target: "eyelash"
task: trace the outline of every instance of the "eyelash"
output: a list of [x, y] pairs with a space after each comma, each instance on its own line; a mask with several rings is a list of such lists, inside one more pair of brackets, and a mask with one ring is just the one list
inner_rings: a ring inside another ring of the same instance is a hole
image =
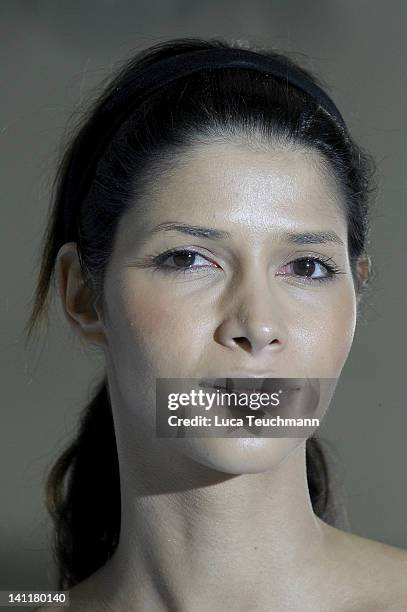
[[[284, 265], [288, 265], [304, 261], [308, 261], [322, 265], [327, 271], [327, 276], [314, 278], [298, 275], [293, 275], [301, 279], [306, 283], [325, 282], [334, 280], [337, 275], [344, 273], [341, 269], [336, 266], [331, 258], [322, 256], [317, 257], [309, 255], [305, 255], [289, 262]], [[197, 251], [189, 249], [174, 249], [161, 253], [157, 253], [151, 257], [151, 266], [156, 270], [166, 273], [183, 274], [190, 274], [195, 272], [196, 268], [179, 268], [163, 265], [164, 261], [172, 256], [179, 254], [188, 254], [197, 255], [206, 259], [206, 257]], [[206, 266], [198, 266], [198, 269], [208, 267]]]

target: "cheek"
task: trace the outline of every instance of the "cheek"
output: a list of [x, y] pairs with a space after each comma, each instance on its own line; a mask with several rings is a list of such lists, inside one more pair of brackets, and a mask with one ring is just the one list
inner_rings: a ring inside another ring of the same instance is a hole
[[352, 345], [356, 323], [356, 303], [353, 289], [349, 287], [349, 291], [341, 292], [337, 299], [321, 300], [320, 304], [314, 307], [312, 316], [301, 316], [296, 327], [297, 336], [294, 342], [302, 346], [301, 357], [305, 359], [307, 364], [307, 375], [311, 377], [321, 377], [334, 378], [338, 377], [346, 361]]
[[128, 347], [126, 359], [130, 362], [136, 363], [145, 370], [150, 368], [158, 375], [165, 377], [181, 377], [184, 368], [191, 370], [192, 362], [199, 359], [199, 346], [204, 346], [200, 336], [202, 327], [200, 317], [195, 314], [191, 303], [173, 296], [168, 290], [164, 296], [150, 285], [138, 283], [136, 288], [127, 278], [116, 295], [116, 305], [114, 315], [114, 336], [112, 340], [115, 352], [123, 353], [123, 345]]

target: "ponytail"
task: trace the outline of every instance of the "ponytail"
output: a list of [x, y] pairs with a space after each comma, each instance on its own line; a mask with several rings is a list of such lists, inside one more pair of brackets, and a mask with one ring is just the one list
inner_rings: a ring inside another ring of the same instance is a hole
[[118, 543], [120, 531], [120, 512], [121, 508], [119, 468], [114, 426], [106, 378], [98, 386], [95, 396], [85, 408], [80, 420], [76, 437], [63, 452], [50, 471], [46, 486], [46, 505], [55, 526], [52, 547], [59, 574], [58, 590], [67, 589], [84, 579], [105, 563], [113, 553]]

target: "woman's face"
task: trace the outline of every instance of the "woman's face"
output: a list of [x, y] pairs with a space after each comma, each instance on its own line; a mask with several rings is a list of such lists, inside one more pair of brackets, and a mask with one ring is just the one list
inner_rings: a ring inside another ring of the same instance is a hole
[[[155, 437], [155, 378], [219, 378], [237, 375], [249, 377], [257, 373], [262, 377], [338, 378], [350, 350], [356, 325], [356, 299], [347, 248], [347, 225], [340, 194], [334, 181], [318, 164], [318, 156], [310, 152], [278, 149], [267, 152], [257, 152], [243, 146], [216, 143], [194, 149], [175, 170], [155, 183], [153, 195], [138, 203], [121, 218], [105, 280], [105, 308], [103, 320], [109, 382], [118, 390], [122, 405], [115, 419], [136, 431], [143, 427]], [[222, 472], [237, 473], [264, 471], [285, 458], [300, 442], [297, 438], [213, 438], [157, 439], [156, 443]], [[219, 234], [198, 236], [170, 228], [169, 224], [216, 230]], [[176, 255], [167, 253], [174, 250], [190, 252]]]

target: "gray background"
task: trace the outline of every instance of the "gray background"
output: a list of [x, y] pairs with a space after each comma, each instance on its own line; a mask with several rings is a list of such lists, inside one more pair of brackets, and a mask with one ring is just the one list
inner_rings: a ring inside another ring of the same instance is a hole
[[377, 276], [359, 321], [354, 343], [322, 432], [336, 447], [341, 459], [349, 507], [350, 531], [407, 549], [406, 405], [404, 388], [406, 353], [406, 295], [405, 274], [406, 252], [406, 98], [407, 4], [401, 0], [388, 2], [339, 0], [231, 1], [154, 0], [134, 2], [50, 0], [4, 2], [0, 2], [1, 127], [2, 215], [1, 231], [2, 313], [0, 468], [1, 490], [0, 523], [0, 589], [53, 588], [54, 569], [48, 545], [50, 526], [44, 507], [44, 475], [73, 431], [79, 411], [87, 400], [102, 363], [100, 356], [81, 347], [68, 328], [58, 302], [54, 303], [48, 336], [29, 351], [24, 351], [22, 329], [27, 318], [37, 270], [36, 259], [49, 205], [49, 191], [59, 144], [68, 118], [85, 98], [89, 89], [107, 75], [116, 62], [147, 45], [176, 36], [225, 36], [306, 54], [309, 65], [329, 83], [334, 98], [357, 141], [374, 155], [378, 163], [380, 188], [374, 210], [371, 251]]

